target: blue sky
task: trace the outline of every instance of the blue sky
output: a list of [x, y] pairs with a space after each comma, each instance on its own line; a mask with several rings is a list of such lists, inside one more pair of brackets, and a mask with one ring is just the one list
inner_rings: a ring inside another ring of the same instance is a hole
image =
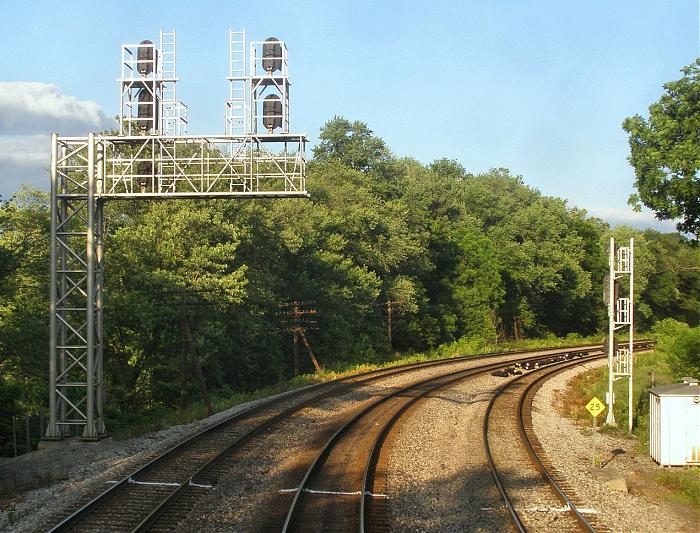
[[635, 177], [627, 162], [627, 138], [619, 125], [626, 116], [647, 113], [648, 106], [660, 97], [663, 83], [680, 77], [679, 69], [693, 61], [698, 53], [698, 3], [694, 0], [592, 0], [577, 3], [558, 0], [424, 1], [321, 1], [287, 2], [97, 0], [64, 2], [37, 1], [4, 3], [0, 67], [0, 193], [6, 198], [23, 181], [46, 186], [48, 179], [42, 169], [48, 158], [47, 133], [81, 134], [109, 123], [108, 117], [118, 114], [119, 45], [148, 38], [157, 43], [160, 28], [178, 30], [178, 95], [190, 108], [190, 133], [223, 133], [228, 28], [246, 28], [249, 37], [259, 41], [273, 35], [288, 42], [292, 82], [292, 131], [307, 133], [314, 143], [320, 127], [335, 115], [366, 122], [398, 156], [412, 156], [426, 163], [441, 157], [457, 159], [472, 173], [505, 166], [545, 194], [565, 198], [572, 204], [615, 222], [622, 220], [672, 230], [672, 224], [656, 225], [649, 214], [634, 218], [626, 204]]

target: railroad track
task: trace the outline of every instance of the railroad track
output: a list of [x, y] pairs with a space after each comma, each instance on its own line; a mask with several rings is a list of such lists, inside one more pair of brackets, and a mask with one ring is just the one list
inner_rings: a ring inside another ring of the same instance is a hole
[[[371, 383], [418, 370], [509, 356], [510, 363], [537, 359], [531, 352], [546, 353], [545, 358], [568, 350], [558, 349], [481, 356], [420, 363], [362, 374], [293, 392], [283, 398], [271, 399], [225, 420], [197, 434], [169, 450], [123, 479], [59, 523], [50, 531], [138, 531], [167, 529], [184, 517], [192, 503], [209, 492], [215, 479], [218, 465], [229, 460], [235, 460], [236, 451], [262, 433], [290, 418], [304, 409]], [[435, 385], [447, 386], [449, 382], [468, 378], [476, 369], [462, 369], [431, 380], [416, 383], [397, 394], [388, 394], [364, 409], [365, 425], [369, 412], [388, 420], [395, 419], [419, 399], [435, 389]], [[373, 452], [369, 462], [365, 462], [361, 477], [367, 490], [360, 489], [360, 494], [368, 493], [357, 505], [359, 522], [382, 528], [382, 496], [373, 496], [381, 482], [376, 475], [377, 453]], [[294, 498], [304, 505], [304, 496], [311, 493], [300, 485], [294, 485]], [[332, 450], [337, 444], [324, 445], [326, 457], [314, 462], [318, 464], [332, 463]], [[386, 433], [375, 433], [372, 448], [380, 449]], [[348, 429], [335, 431], [336, 441], [345, 433], [352, 434], [351, 427], [362, 427], [356, 422], [348, 425]], [[288, 511], [289, 520], [285, 522], [287, 529], [295, 523], [294, 512]], [[483, 365], [488, 369], [504, 367], [504, 362]], [[595, 346], [575, 348], [581, 351]], [[308, 480], [315, 479], [309, 473]]]
[[250, 440], [265, 429], [303, 409], [330, 397], [341, 394], [363, 384], [423, 368], [458, 362], [469, 358], [456, 358], [452, 360], [423, 362], [385, 370], [372, 371], [294, 391], [284, 397], [270, 399], [220, 422], [196, 434], [173, 447], [116, 483], [57, 524], [49, 531], [143, 531], [153, 525], [163, 512], [185, 493], [210, 488], [205, 484], [196, 482], [196, 476], [205, 474], [222, 457]]
[[[199, 493], [208, 490], [208, 484], [200, 482], [200, 478], [212, 470], [220, 460], [270, 426], [278, 423], [304, 408], [367, 383], [419, 369], [496, 357], [496, 353], [476, 358], [457, 358], [450, 360], [411, 364], [399, 368], [369, 372], [292, 393], [284, 398], [270, 400], [227, 419], [197, 434], [174, 447], [123, 479], [59, 523], [52, 531], [145, 530], [152, 526], [167, 509], [171, 512], [170, 521], [182, 514], [181, 507]], [[172, 506], [180, 500], [180, 506]]]
[[[533, 444], [531, 426], [531, 406], [532, 396], [527, 393], [533, 390], [534, 384], [550, 378], [558, 373], [580, 362], [558, 364], [553, 368], [539, 369], [512, 379], [497, 390], [487, 407], [483, 428], [483, 441], [492, 475], [516, 530], [522, 532], [529, 530], [566, 531], [595, 531], [593, 524], [579, 511], [565, 491], [544, 466], [541, 460], [541, 447]], [[598, 351], [595, 358], [603, 357], [602, 351]]]
[[[512, 366], [501, 362], [468, 369], [459, 370], [424, 380], [396, 390], [378, 399], [350, 418], [327, 441], [294, 488], [283, 490], [264, 530], [276, 531], [388, 531], [384, 474], [385, 469], [380, 457], [383, 443], [398, 420], [423, 399], [437, 392], [451, 387], [464, 380]], [[556, 361], [583, 357], [580, 350], [555, 356], [550, 355], [529, 359], [528, 364], [552, 364]], [[278, 523], [280, 508], [287, 508], [284, 520]]]
[[[537, 392], [548, 379], [580, 363], [576, 361], [563, 363], [519, 376], [500, 387], [489, 404], [483, 427], [483, 438], [492, 475], [517, 531], [546, 529], [550, 531], [573, 531], [606, 532], [610, 530], [599, 522], [594, 510], [581, 508], [576, 502], [582, 501], [568, 483], [565, 475], [557, 470], [547, 458], [542, 446], [533, 429], [532, 422], [532, 403]], [[504, 446], [504, 435], [509, 434], [508, 427], [519, 435], [520, 446]], [[640, 341], [635, 344], [636, 349], [647, 349], [653, 344], [648, 341]], [[549, 499], [536, 492], [544, 485], [549, 488]], [[600, 350], [595, 359], [606, 357]], [[499, 452], [494, 452], [494, 443], [501, 448]], [[527, 472], [533, 468], [536, 472], [535, 477]], [[552, 515], [557, 519], [555, 524]]]

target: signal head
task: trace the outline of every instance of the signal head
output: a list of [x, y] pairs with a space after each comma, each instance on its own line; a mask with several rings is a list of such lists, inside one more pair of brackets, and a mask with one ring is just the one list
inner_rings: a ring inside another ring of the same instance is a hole
[[282, 47], [280, 41], [274, 37], [270, 37], [263, 43], [263, 57], [262, 64], [265, 71], [269, 74], [271, 74], [275, 71], [281, 70], [282, 66]]

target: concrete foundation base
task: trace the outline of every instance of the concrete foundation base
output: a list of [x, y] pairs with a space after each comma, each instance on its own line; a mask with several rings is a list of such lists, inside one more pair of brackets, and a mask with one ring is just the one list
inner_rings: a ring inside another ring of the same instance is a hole
[[625, 476], [616, 470], [605, 468], [595, 468], [591, 470], [595, 477], [599, 480], [600, 484], [610, 489], [611, 490], [626, 493], [628, 492], [628, 488]]
[[60, 440], [41, 440], [38, 444], [38, 450], [61, 448], [71, 446], [107, 446], [113, 444], [113, 439], [110, 435], [99, 440], [83, 440], [79, 437], [75, 436], [70, 437], [66, 437]]
[[81, 461], [89, 462], [101, 457], [104, 452], [113, 446], [113, 437], [107, 437], [99, 441], [83, 441], [78, 437], [71, 436], [61, 440], [51, 441], [40, 441], [38, 450], [3, 461], [0, 465], [0, 494], [10, 493], [38, 488], [68, 478], [73, 468]]

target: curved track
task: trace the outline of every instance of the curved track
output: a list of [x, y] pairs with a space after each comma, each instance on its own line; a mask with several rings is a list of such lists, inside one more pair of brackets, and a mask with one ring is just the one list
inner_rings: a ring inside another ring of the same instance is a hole
[[[273, 518], [266, 529], [288, 531], [382, 531], [387, 529], [385, 506], [386, 494], [376, 489], [383, 485], [376, 469], [381, 446], [397, 420], [422, 399], [433, 393], [475, 376], [502, 369], [507, 365], [502, 362], [447, 373], [401, 388], [376, 400], [352, 417], [335, 432], [322, 448], [297, 485], [287, 491], [287, 496], [280, 495], [280, 500], [287, 501], [288, 508], [281, 527], [275, 527]], [[566, 353], [555, 357], [551, 355], [532, 358], [528, 361], [532, 366], [546, 364], [581, 356], [578, 350], [574, 354]]]
[[[483, 439], [492, 475], [516, 530], [520, 532], [540, 529], [570, 531], [581, 529], [585, 531], [595, 531], [592, 525], [578, 510], [544, 467], [528, 438], [523, 418], [530, 413], [532, 396], [528, 397], [527, 391], [539, 380], [548, 379], [554, 375], [579, 363], [579, 362], [559, 364], [554, 368], [541, 369], [518, 377], [500, 387], [489, 403], [484, 420]], [[561, 518], [555, 497], [561, 501], [573, 516]]]
[[[281, 398], [271, 399], [227, 419], [189, 438], [148, 463], [122, 480], [54, 527], [51, 531], [139, 531], [151, 528], [166, 511], [170, 510], [171, 520], [177, 519], [178, 512], [171, 509], [176, 502], [187, 507], [187, 502], [198, 494], [211, 488], [209, 484], [201, 481], [217, 462], [260, 433], [304, 408], [371, 382], [429, 367], [454, 364], [464, 361], [486, 360], [498, 356], [512, 356], [511, 361], [528, 359], [527, 351], [509, 354], [490, 354], [479, 357], [469, 357], [413, 364], [386, 370], [373, 371], [296, 391]], [[565, 348], [545, 351], [550, 355], [567, 351]], [[541, 353], [546, 350], [532, 350]]]
[[[564, 476], [555, 469], [547, 459], [532, 426], [532, 404], [537, 391], [549, 379], [581, 362], [564, 363], [519, 376], [502, 386], [493, 397], [488, 407], [483, 428], [483, 439], [493, 477], [516, 530], [521, 531], [542, 529], [566, 531], [578, 530], [592, 532], [610, 531], [599, 523], [594, 511], [589, 510], [581, 511], [574, 502], [579, 498], [568, 485]], [[520, 455], [512, 448], [505, 452], [501, 450], [502, 461], [499, 468], [493, 454], [494, 443], [503, 448], [503, 436], [506, 432], [506, 424], [510, 425], [511, 431], [517, 429], [521, 444]], [[532, 496], [538, 485], [532, 476], [526, 472], [527, 465], [536, 470], [540, 485], [546, 485], [556, 500], [553, 505], [535, 497], [538, 507], [530, 500], [528, 509], [528, 498], [522, 495]], [[500, 416], [500, 427], [494, 432], [500, 438], [489, 439], [489, 430], [495, 417], [497, 423]], [[547, 513], [563, 513], [569, 515], [564, 518], [556, 517], [556, 525], [553, 520], [544, 525]], [[652, 344], [648, 341], [638, 341], [635, 345], [637, 349], [646, 349]], [[600, 352], [595, 358], [607, 357]], [[510, 420], [504, 425], [503, 417]], [[557, 509], [557, 503], [564, 505]], [[522, 453], [527, 456], [523, 460]]]

